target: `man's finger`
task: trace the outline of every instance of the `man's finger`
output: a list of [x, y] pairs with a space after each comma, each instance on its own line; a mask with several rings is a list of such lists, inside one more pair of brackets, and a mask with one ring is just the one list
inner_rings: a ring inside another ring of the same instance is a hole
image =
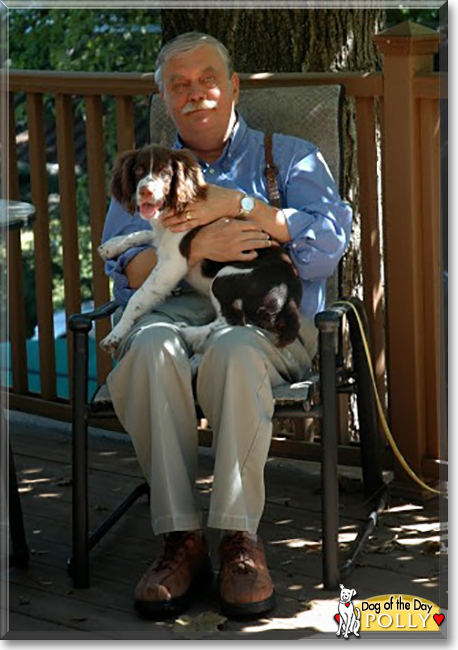
[[261, 232], [258, 236], [254, 236], [251, 232], [249, 236], [245, 236], [241, 238], [242, 243], [247, 243], [251, 244], [255, 247], [269, 247], [274, 245], [274, 242], [267, 233]]
[[239, 257], [239, 261], [250, 261], [255, 259], [259, 256], [258, 255], [257, 251], [254, 250], [250, 251], [243, 251], [241, 252]]

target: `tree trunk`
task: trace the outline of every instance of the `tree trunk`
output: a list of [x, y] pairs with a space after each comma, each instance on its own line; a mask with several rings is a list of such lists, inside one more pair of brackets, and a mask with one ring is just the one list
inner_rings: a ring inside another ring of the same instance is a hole
[[[189, 31], [199, 31], [213, 35], [225, 44], [233, 58], [235, 71], [249, 73], [268, 71], [283, 72], [363, 71], [370, 72], [381, 69], [381, 61], [379, 53], [373, 42], [373, 34], [384, 28], [385, 11], [378, 9], [352, 9], [348, 10], [320, 9], [312, 10], [300, 9], [184, 10], [161, 10], [163, 37], [164, 43], [181, 33]], [[343, 196], [352, 203], [355, 213], [352, 241], [343, 263], [343, 281], [342, 292], [347, 295], [361, 285], [359, 198], [357, 172], [355, 110], [353, 102], [347, 100], [344, 115], [344, 171]]]

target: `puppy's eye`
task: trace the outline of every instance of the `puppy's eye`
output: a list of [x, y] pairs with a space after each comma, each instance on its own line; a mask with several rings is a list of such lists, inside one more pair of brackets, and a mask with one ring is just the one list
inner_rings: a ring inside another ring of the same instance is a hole
[[135, 167], [134, 172], [136, 177], [141, 177], [145, 175], [145, 169], [142, 165]]

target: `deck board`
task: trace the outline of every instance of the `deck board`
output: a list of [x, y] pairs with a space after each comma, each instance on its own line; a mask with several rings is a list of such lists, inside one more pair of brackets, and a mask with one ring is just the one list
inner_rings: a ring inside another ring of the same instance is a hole
[[[38, 425], [26, 417], [13, 414], [10, 419], [10, 431], [31, 559], [29, 570], [10, 569], [9, 630], [6, 638], [21, 638], [28, 633], [31, 638], [64, 638], [68, 634], [74, 638], [119, 639], [127, 638], [180, 639], [180, 631], [173, 621], [154, 623], [140, 619], [131, 608], [134, 585], [160, 549], [161, 540], [152, 535], [147, 498], [141, 498], [90, 554], [92, 581], [90, 589], [75, 589], [65, 569], [71, 546], [71, 441], [68, 425], [47, 421]], [[334, 607], [338, 593], [324, 591], [321, 579], [320, 477], [318, 464], [270, 460], [266, 469], [266, 508], [260, 528], [277, 594], [278, 604], [271, 617], [253, 622], [227, 621], [214, 638], [229, 639], [240, 633], [249, 634], [251, 638], [298, 638], [320, 634], [313, 622], [312, 607]], [[371, 539], [358, 567], [346, 582], [357, 591], [359, 599], [390, 592], [416, 595], [447, 607], [446, 596], [440, 593], [440, 581], [445, 582], [447, 573], [443, 555], [438, 555], [439, 540], [445, 531], [440, 527], [438, 505], [435, 500], [412, 506], [398, 498], [390, 504], [392, 509], [382, 515], [376, 536]], [[92, 432], [89, 451], [90, 527], [96, 526], [128, 491], [141, 480], [141, 474], [128, 437], [117, 434], [111, 437]], [[349, 469], [345, 468], [346, 477], [341, 494], [341, 542], [344, 549], [365, 514], [359, 505], [358, 480], [348, 477]], [[198, 501], [205, 515], [208, 511], [213, 467], [208, 449], [199, 454]], [[215, 579], [211, 589], [187, 612], [191, 617], [203, 612], [217, 612], [218, 593]], [[213, 558], [217, 551], [219, 532], [208, 530], [207, 535]]]

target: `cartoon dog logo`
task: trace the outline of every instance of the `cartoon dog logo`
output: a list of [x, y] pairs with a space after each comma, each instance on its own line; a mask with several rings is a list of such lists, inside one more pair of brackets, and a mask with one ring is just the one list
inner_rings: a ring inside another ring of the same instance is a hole
[[339, 624], [338, 630], [336, 634], [339, 637], [343, 631], [344, 635], [344, 638], [348, 639], [348, 635], [352, 633], [358, 638], [361, 623], [360, 618], [360, 612], [359, 608], [355, 607], [352, 601], [353, 596], [355, 596], [357, 592], [353, 589], [346, 589], [344, 585], [340, 584], [341, 593], [338, 608], [338, 615], [335, 617]]

